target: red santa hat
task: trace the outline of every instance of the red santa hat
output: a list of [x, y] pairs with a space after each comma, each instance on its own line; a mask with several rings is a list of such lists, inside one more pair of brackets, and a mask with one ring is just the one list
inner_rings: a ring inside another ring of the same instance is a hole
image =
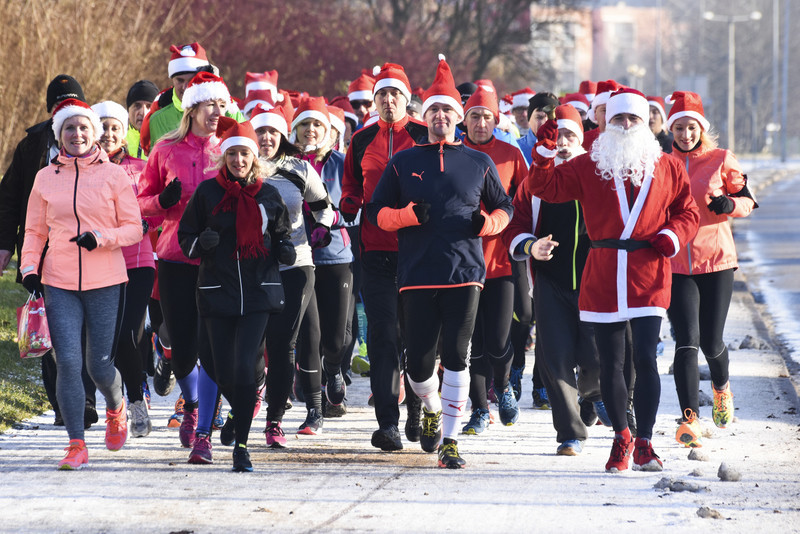
[[560, 129], [564, 128], [576, 134], [581, 144], [583, 143], [584, 136], [584, 132], [581, 118], [576, 108], [569, 104], [563, 104], [555, 107], [555, 116], [558, 128]]
[[367, 127], [378, 122], [379, 114], [376, 110], [371, 110], [368, 115], [364, 117], [363, 127]]
[[289, 134], [289, 127], [287, 118], [285, 114], [285, 108], [281, 106], [268, 109], [258, 103], [253, 110], [249, 122], [255, 130], [264, 127], [271, 127], [278, 131], [288, 140]]
[[321, 146], [325, 145], [330, 135], [330, 130], [331, 126], [329, 113], [325, 101], [323, 97], [304, 97], [300, 102], [295, 112], [291, 125], [291, 141], [294, 142], [296, 138], [295, 130], [298, 124], [304, 120], [309, 119], [316, 119], [323, 123], [326, 131], [322, 141], [316, 146]]
[[266, 90], [271, 92], [273, 101], [276, 101], [278, 94], [278, 74], [277, 70], [272, 70], [258, 73], [246, 72], [245, 83], [246, 97], [251, 91], [262, 90]]
[[662, 97], [656, 96], [646, 96], [649, 105], [657, 108], [662, 118], [663, 123], [666, 124], [667, 120], [666, 108], [665, 101]]
[[193, 73], [199, 68], [209, 64], [205, 50], [196, 42], [179, 47], [173, 45], [170, 47], [171, 57], [168, 66], [168, 76], [171, 78], [178, 74], [190, 72]]
[[439, 61], [434, 81], [432, 85], [425, 91], [423, 100], [422, 111], [423, 117], [429, 107], [435, 103], [446, 104], [453, 108], [458, 115], [458, 122], [463, 121], [464, 115], [464, 111], [461, 102], [461, 96], [456, 87], [452, 73], [444, 55], [439, 54]]
[[489, 110], [492, 114], [497, 122], [499, 122], [499, 110], [497, 98], [495, 92], [491, 92], [485, 89], [484, 86], [479, 85], [477, 91], [470, 96], [465, 105], [465, 109], [464, 114], [467, 115], [472, 108], [483, 108]]
[[96, 140], [103, 134], [103, 127], [100, 119], [95, 111], [86, 103], [77, 99], [71, 98], [64, 100], [55, 107], [53, 111], [53, 116], [52, 127], [56, 140], [60, 142], [60, 138], [61, 130], [65, 121], [71, 117], [76, 116], [83, 116], [90, 120], [94, 130]]
[[612, 93], [623, 87], [620, 84], [614, 80], [605, 80], [597, 83], [596, 95], [591, 102], [591, 106], [588, 113], [588, 118], [595, 123], [597, 122], [595, 111], [598, 106], [607, 104], [607, 103]]
[[339, 108], [343, 110], [344, 115], [345, 119], [351, 120], [354, 128], [358, 123], [358, 119], [353, 109], [349, 99], [346, 96], [340, 95], [333, 98], [330, 102], [330, 104]]
[[491, 79], [479, 79], [474, 82], [479, 88], [483, 88], [487, 91], [496, 95], [497, 93], [496, 89]]
[[121, 105], [112, 101], [104, 101], [91, 106], [91, 108], [97, 115], [101, 121], [105, 118], [112, 118], [117, 120], [122, 124], [123, 130], [122, 136], [125, 137], [127, 135], [129, 115], [126, 109]]
[[242, 111], [246, 114], [250, 113], [252, 109], [256, 107], [259, 104], [268, 109], [275, 107], [275, 100], [272, 91], [265, 89], [259, 89], [255, 90], [252, 90], [247, 93]]
[[525, 88], [515, 92], [511, 94], [513, 100], [512, 105], [512, 109], [516, 108], [523, 107], [527, 110], [530, 98], [536, 94], [529, 86]]
[[588, 113], [590, 107], [590, 103], [586, 96], [579, 92], [577, 93], [572, 93], [564, 95], [560, 100], [562, 104], [568, 104], [580, 111]]
[[258, 156], [259, 152], [258, 147], [258, 139], [252, 124], [247, 121], [240, 123], [234, 119], [226, 116], [220, 116], [216, 131], [216, 135], [221, 141], [219, 145], [220, 152], [223, 154], [230, 148], [236, 146], [243, 146], [248, 148], [252, 151], [254, 155]]
[[348, 87], [348, 97], [350, 101], [366, 100], [371, 101], [373, 100], [373, 88], [375, 84], [375, 80], [371, 74], [367, 71], [363, 70], [360, 76], [351, 82]]
[[511, 113], [512, 110], [513, 98], [510, 94], [505, 94], [499, 101], [499, 109], [501, 114], [505, 115]]
[[697, 93], [682, 91], [678, 91], [671, 94], [666, 100], [666, 102], [672, 104], [667, 121], [667, 129], [670, 129], [675, 120], [682, 117], [690, 117], [698, 121], [706, 133], [710, 128], [710, 123], [704, 116], [704, 112], [701, 98]]
[[411, 97], [411, 86], [406, 74], [402, 66], [394, 63], [384, 63], [376, 75], [372, 95], [373, 100], [378, 91], [384, 88], [391, 87], [400, 91], [405, 97], [408, 103]]
[[597, 83], [589, 80], [585, 80], [580, 83], [578, 92], [584, 95], [591, 104], [597, 92]]
[[649, 119], [649, 105], [644, 94], [637, 90], [630, 88], [624, 87], [619, 90], [611, 94], [606, 106], [606, 112], [607, 122], [615, 116], [623, 113], [635, 115], [642, 119], [643, 122], [647, 123]]
[[184, 92], [181, 105], [182, 109], [186, 110], [194, 106], [199, 103], [211, 100], [223, 100], [227, 102], [231, 102], [231, 97], [227, 87], [222, 78], [211, 73], [205, 72], [199, 72], [192, 78]]
[[332, 105], [328, 105], [327, 108], [331, 125], [338, 133], [338, 149], [342, 151], [344, 146], [345, 120], [344, 111], [339, 107]]

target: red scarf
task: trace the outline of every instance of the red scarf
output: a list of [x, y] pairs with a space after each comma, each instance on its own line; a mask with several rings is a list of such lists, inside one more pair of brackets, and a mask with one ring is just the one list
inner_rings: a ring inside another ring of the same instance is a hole
[[252, 184], [242, 187], [238, 181], [229, 179], [227, 175], [227, 168], [223, 166], [216, 178], [217, 183], [225, 189], [225, 193], [221, 201], [212, 211], [212, 216], [221, 212], [232, 211], [236, 214], [236, 224], [237, 248], [241, 258], [249, 258], [266, 257], [268, 253], [263, 244], [263, 237], [261, 233], [261, 213], [257, 203], [254, 198], [261, 188], [263, 181], [259, 178]]

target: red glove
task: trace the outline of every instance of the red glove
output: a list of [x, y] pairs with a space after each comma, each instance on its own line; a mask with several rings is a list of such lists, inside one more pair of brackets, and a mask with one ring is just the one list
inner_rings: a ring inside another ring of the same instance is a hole
[[668, 258], [672, 257], [676, 253], [673, 241], [668, 235], [662, 233], [657, 235], [649, 241], [650, 243], [659, 253]]
[[557, 142], [558, 136], [558, 128], [557, 121], [553, 119], [548, 119], [539, 129], [536, 134], [537, 141], [542, 141], [546, 139], [552, 140], [554, 144]]
[[537, 142], [533, 148], [532, 153], [532, 159], [534, 164], [539, 167], [544, 167], [550, 165], [557, 152], [558, 125], [555, 120], [550, 119], [537, 131]]

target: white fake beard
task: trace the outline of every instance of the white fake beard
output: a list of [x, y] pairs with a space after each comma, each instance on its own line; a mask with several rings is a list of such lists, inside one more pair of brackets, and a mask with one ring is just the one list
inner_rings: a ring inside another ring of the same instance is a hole
[[626, 130], [619, 126], [608, 124], [605, 131], [599, 135], [598, 139], [593, 143], [590, 157], [596, 164], [602, 180], [629, 180], [631, 184], [637, 187], [641, 186], [644, 177], [653, 173], [657, 161], [663, 155], [660, 145], [646, 124], [641, 124]]

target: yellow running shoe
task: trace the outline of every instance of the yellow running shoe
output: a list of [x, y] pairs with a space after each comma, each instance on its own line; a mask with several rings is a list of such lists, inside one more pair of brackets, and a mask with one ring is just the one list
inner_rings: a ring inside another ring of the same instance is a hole
[[677, 442], [682, 444], [686, 447], [690, 447], [695, 448], [702, 447], [701, 438], [702, 434], [702, 430], [695, 412], [688, 407], [684, 412], [685, 421], [681, 423], [677, 430], [675, 438]]
[[713, 400], [712, 414], [715, 425], [720, 428], [726, 428], [727, 424], [732, 422], [734, 414], [733, 393], [732, 395], [729, 382], [722, 391], [718, 390], [712, 385], [714, 399]]

